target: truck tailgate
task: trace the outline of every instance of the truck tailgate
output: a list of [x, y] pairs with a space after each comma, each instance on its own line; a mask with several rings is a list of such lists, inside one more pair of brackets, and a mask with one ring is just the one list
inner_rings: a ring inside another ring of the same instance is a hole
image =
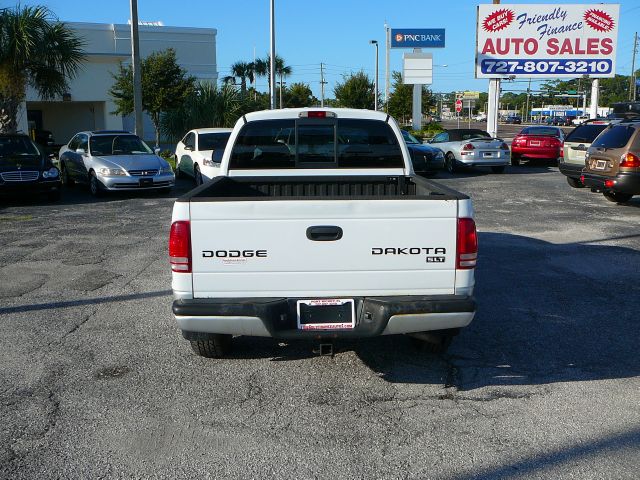
[[[453, 294], [455, 283], [456, 232], [458, 202], [454, 200], [406, 199], [386, 200], [334, 200], [199, 201], [190, 202], [194, 298], [285, 297], [332, 297]], [[333, 241], [318, 241], [307, 238], [307, 229], [316, 226], [340, 227], [343, 237]]]

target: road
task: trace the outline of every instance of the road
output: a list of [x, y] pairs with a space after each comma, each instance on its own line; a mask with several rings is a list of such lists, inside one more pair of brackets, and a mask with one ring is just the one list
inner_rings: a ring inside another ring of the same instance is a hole
[[[477, 169], [454, 177], [441, 173], [438, 181], [472, 195], [476, 209], [480, 247], [476, 292], [479, 308], [475, 321], [456, 338], [448, 354], [435, 356], [415, 350], [405, 337], [339, 343], [335, 357], [318, 357], [309, 343], [284, 344], [266, 339], [238, 338], [234, 357], [220, 361], [196, 358], [177, 330], [171, 315], [170, 277], [166, 246], [173, 198], [168, 195], [121, 195], [95, 201], [80, 187], [64, 193], [62, 202], [52, 205], [40, 200], [4, 202], [0, 208], [3, 246], [0, 263], [0, 478], [230, 478], [549, 479], [637, 479], [640, 454], [640, 369], [638, 315], [640, 256], [640, 197], [618, 206], [589, 191], [570, 189], [555, 167], [509, 167], [502, 176]], [[182, 180], [176, 193], [187, 191], [189, 184]]]

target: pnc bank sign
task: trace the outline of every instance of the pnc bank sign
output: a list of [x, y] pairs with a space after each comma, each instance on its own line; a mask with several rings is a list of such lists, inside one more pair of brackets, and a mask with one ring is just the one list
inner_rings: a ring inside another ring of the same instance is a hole
[[391, 29], [391, 48], [445, 48], [445, 29]]

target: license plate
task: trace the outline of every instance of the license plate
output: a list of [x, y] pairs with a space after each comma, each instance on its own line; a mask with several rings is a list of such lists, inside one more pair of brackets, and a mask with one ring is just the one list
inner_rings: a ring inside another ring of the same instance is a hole
[[153, 179], [151, 178], [140, 178], [139, 181], [139, 186], [142, 187], [149, 187], [153, 186]]
[[492, 152], [483, 152], [483, 157], [493, 157], [494, 155], [494, 153]]
[[604, 160], [597, 160], [594, 168], [600, 170], [604, 170], [606, 167], [607, 162]]
[[541, 144], [541, 142], [539, 141], [530, 141], [530, 146], [540, 146]]
[[306, 300], [298, 300], [297, 305], [298, 328], [301, 330], [329, 330], [352, 329], [355, 327], [355, 305], [353, 299], [310, 299]]

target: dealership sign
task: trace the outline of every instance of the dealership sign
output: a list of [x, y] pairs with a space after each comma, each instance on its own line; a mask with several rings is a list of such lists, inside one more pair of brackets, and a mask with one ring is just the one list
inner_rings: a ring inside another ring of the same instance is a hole
[[477, 31], [476, 78], [529, 77], [541, 78], [578, 77], [585, 75], [597, 78], [614, 76], [619, 16], [619, 4], [559, 5], [522, 4], [516, 5], [499, 4], [495, 5], [478, 5]]
[[445, 48], [445, 29], [391, 29], [390, 35], [391, 39], [391, 48]]

